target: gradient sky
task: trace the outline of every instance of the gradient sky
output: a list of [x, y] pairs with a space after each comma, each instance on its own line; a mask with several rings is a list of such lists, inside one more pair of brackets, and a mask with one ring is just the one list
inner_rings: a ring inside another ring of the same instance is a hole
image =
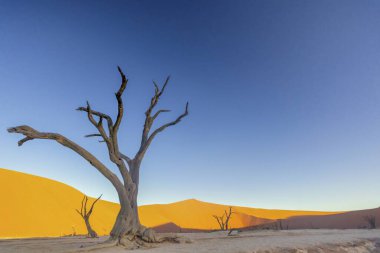
[[160, 107], [173, 109], [160, 122], [171, 120], [181, 113], [186, 102], [190, 101], [190, 116], [158, 136], [148, 152], [142, 165], [139, 204], [166, 203], [191, 198], [220, 203], [268, 208], [328, 210], [347, 210], [380, 207], [380, 1], [284, 1], [135, 1], [0, 1], [0, 167], [36, 174], [66, 183], [92, 196], [103, 194], [105, 199], [117, 201], [116, 192], [107, 180], [78, 155], [52, 141], [34, 140], [19, 148], [17, 142], [21, 136], [7, 134], [6, 127], [27, 124], [42, 131], [59, 132], [86, 147], [116, 171], [108, 160], [105, 145], [82, 136], [95, 132], [84, 114], [73, 110], [89, 100], [95, 109], [116, 115], [116, 103], [113, 95], [121, 82], [115, 66], [121, 65], [130, 80], [124, 97], [126, 113], [120, 134], [121, 147], [127, 154], [134, 154], [138, 149], [145, 112], [154, 90], [151, 80], [163, 81], [168, 74], [173, 75]]

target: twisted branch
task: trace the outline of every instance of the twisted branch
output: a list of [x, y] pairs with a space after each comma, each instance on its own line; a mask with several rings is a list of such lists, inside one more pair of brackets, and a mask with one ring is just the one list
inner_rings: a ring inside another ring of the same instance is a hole
[[10, 133], [16, 133], [21, 134], [25, 136], [25, 138], [19, 141], [17, 145], [22, 146], [25, 142], [36, 139], [44, 139], [53, 140], [64, 146], [69, 148], [81, 156], [85, 159], [92, 165], [112, 183], [117, 189], [123, 186], [122, 184], [116, 175], [112, 172], [101, 162], [93, 155], [88, 151], [79, 145], [67, 138], [60, 134], [54, 133], [44, 132], [40, 132], [26, 125], [19, 126], [6, 129]]
[[122, 95], [127, 85], [128, 81], [128, 80], [119, 66], [117, 67], [122, 79], [122, 82], [120, 87], [117, 93], [115, 93], [116, 98], [118, 103], [118, 113], [116, 121], [113, 127], [113, 135], [116, 136], [116, 135], [122, 119], [124, 110], [123, 106]]

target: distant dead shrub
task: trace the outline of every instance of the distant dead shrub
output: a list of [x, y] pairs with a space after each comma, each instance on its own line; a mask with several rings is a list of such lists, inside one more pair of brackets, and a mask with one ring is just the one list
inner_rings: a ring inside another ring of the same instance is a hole
[[373, 215], [366, 215], [368, 216], [364, 216], [363, 219], [367, 222], [369, 230], [370, 229], [375, 229], [376, 227], [376, 217]]
[[229, 229], [229, 223], [232, 213], [233, 215], [232, 207], [229, 207], [229, 211], [225, 210], [223, 215], [221, 216], [213, 215], [213, 216], [216, 220], [217, 221], [220, 228], [220, 230], [225, 230], [225, 231]]

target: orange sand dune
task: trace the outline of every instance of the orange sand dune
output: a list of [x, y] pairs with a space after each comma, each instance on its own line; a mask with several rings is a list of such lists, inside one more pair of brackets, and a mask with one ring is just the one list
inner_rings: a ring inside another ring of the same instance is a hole
[[[0, 207], [0, 237], [32, 237], [61, 236], [74, 233], [79, 234], [85, 234], [86, 230], [81, 217], [74, 210], [79, 207], [83, 196], [81, 192], [65, 184], [49, 179], [10, 170], [0, 169], [0, 188], [1, 192]], [[170, 223], [183, 228], [202, 230], [217, 229], [218, 225], [212, 215], [221, 215], [228, 206], [203, 202], [192, 199], [169, 204], [148, 205], [139, 207], [141, 221], [145, 226], [154, 227]], [[292, 216], [333, 214], [326, 212], [316, 212], [271, 210], [242, 207], [232, 207], [235, 212], [231, 221], [231, 226], [236, 228], [251, 226], [268, 222], [272, 219], [286, 218]], [[97, 205], [91, 218], [94, 229], [101, 235], [108, 234], [112, 227], [119, 208], [119, 204], [100, 200]]]
[[[141, 206], [139, 210], [142, 222], [152, 227], [158, 226], [163, 223], [169, 223], [171, 222], [183, 228], [209, 230], [214, 229], [218, 229], [218, 225], [216, 221], [212, 216], [215, 215], [221, 216], [229, 206], [204, 202], [193, 199], [186, 200], [169, 204], [158, 204]], [[292, 216], [311, 215], [320, 215], [333, 214], [329, 212], [299, 211], [283, 210], [276, 210], [260, 209], [244, 207], [232, 206], [234, 213], [231, 219], [230, 226], [236, 228], [245, 227], [257, 225], [262, 223], [269, 222], [274, 219], [284, 219]]]
[[[81, 192], [69, 186], [59, 182], [36, 176], [8, 170], [0, 169], [0, 176], [1, 202], [0, 211], [0, 237], [35, 237], [68, 235], [73, 233], [82, 234], [86, 233], [86, 229], [82, 219], [74, 209], [79, 208], [83, 195]], [[92, 219], [94, 228], [99, 234], [105, 234], [109, 232], [119, 207], [118, 204], [105, 201], [99, 201], [94, 211]]]

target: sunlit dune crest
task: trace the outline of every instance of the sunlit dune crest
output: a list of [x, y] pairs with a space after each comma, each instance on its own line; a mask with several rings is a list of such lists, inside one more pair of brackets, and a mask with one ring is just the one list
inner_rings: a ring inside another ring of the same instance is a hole
[[[53, 180], [19, 172], [4, 169], [0, 169], [0, 180], [1, 196], [0, 215], [1, 219], [0, 226], [0, 237], [40, 237], [61, 236], [73, 234], [86, 234], [86, 229], [82, 219], [74, 210], [79, 208], [84, 194], [68, 185]], [[218, 229], [218, 225], [212, 215], [222, 215], [228, 206], [199, 201], [193, 199], [167, 204], [159, 204], [142, 206], [139, 208], [141, 221], [145, 226], [152, 227], [162, 226], [169, 223], [173, 227], [198, 230], [205, 230]], [[320, 215], [333, 214], [329, 212], [297, 211], [257, 209], [245, 207], [233, 207], [234, 214], [230, 224], [233, 228], [247, 227], [293, 216], [308, 215]], [[107, 235], [111, 229], [116, 217], [119, 208], [119, 204], [101, 200], [97, 204], [91, 219], [92, 225], [99, 235]]]

